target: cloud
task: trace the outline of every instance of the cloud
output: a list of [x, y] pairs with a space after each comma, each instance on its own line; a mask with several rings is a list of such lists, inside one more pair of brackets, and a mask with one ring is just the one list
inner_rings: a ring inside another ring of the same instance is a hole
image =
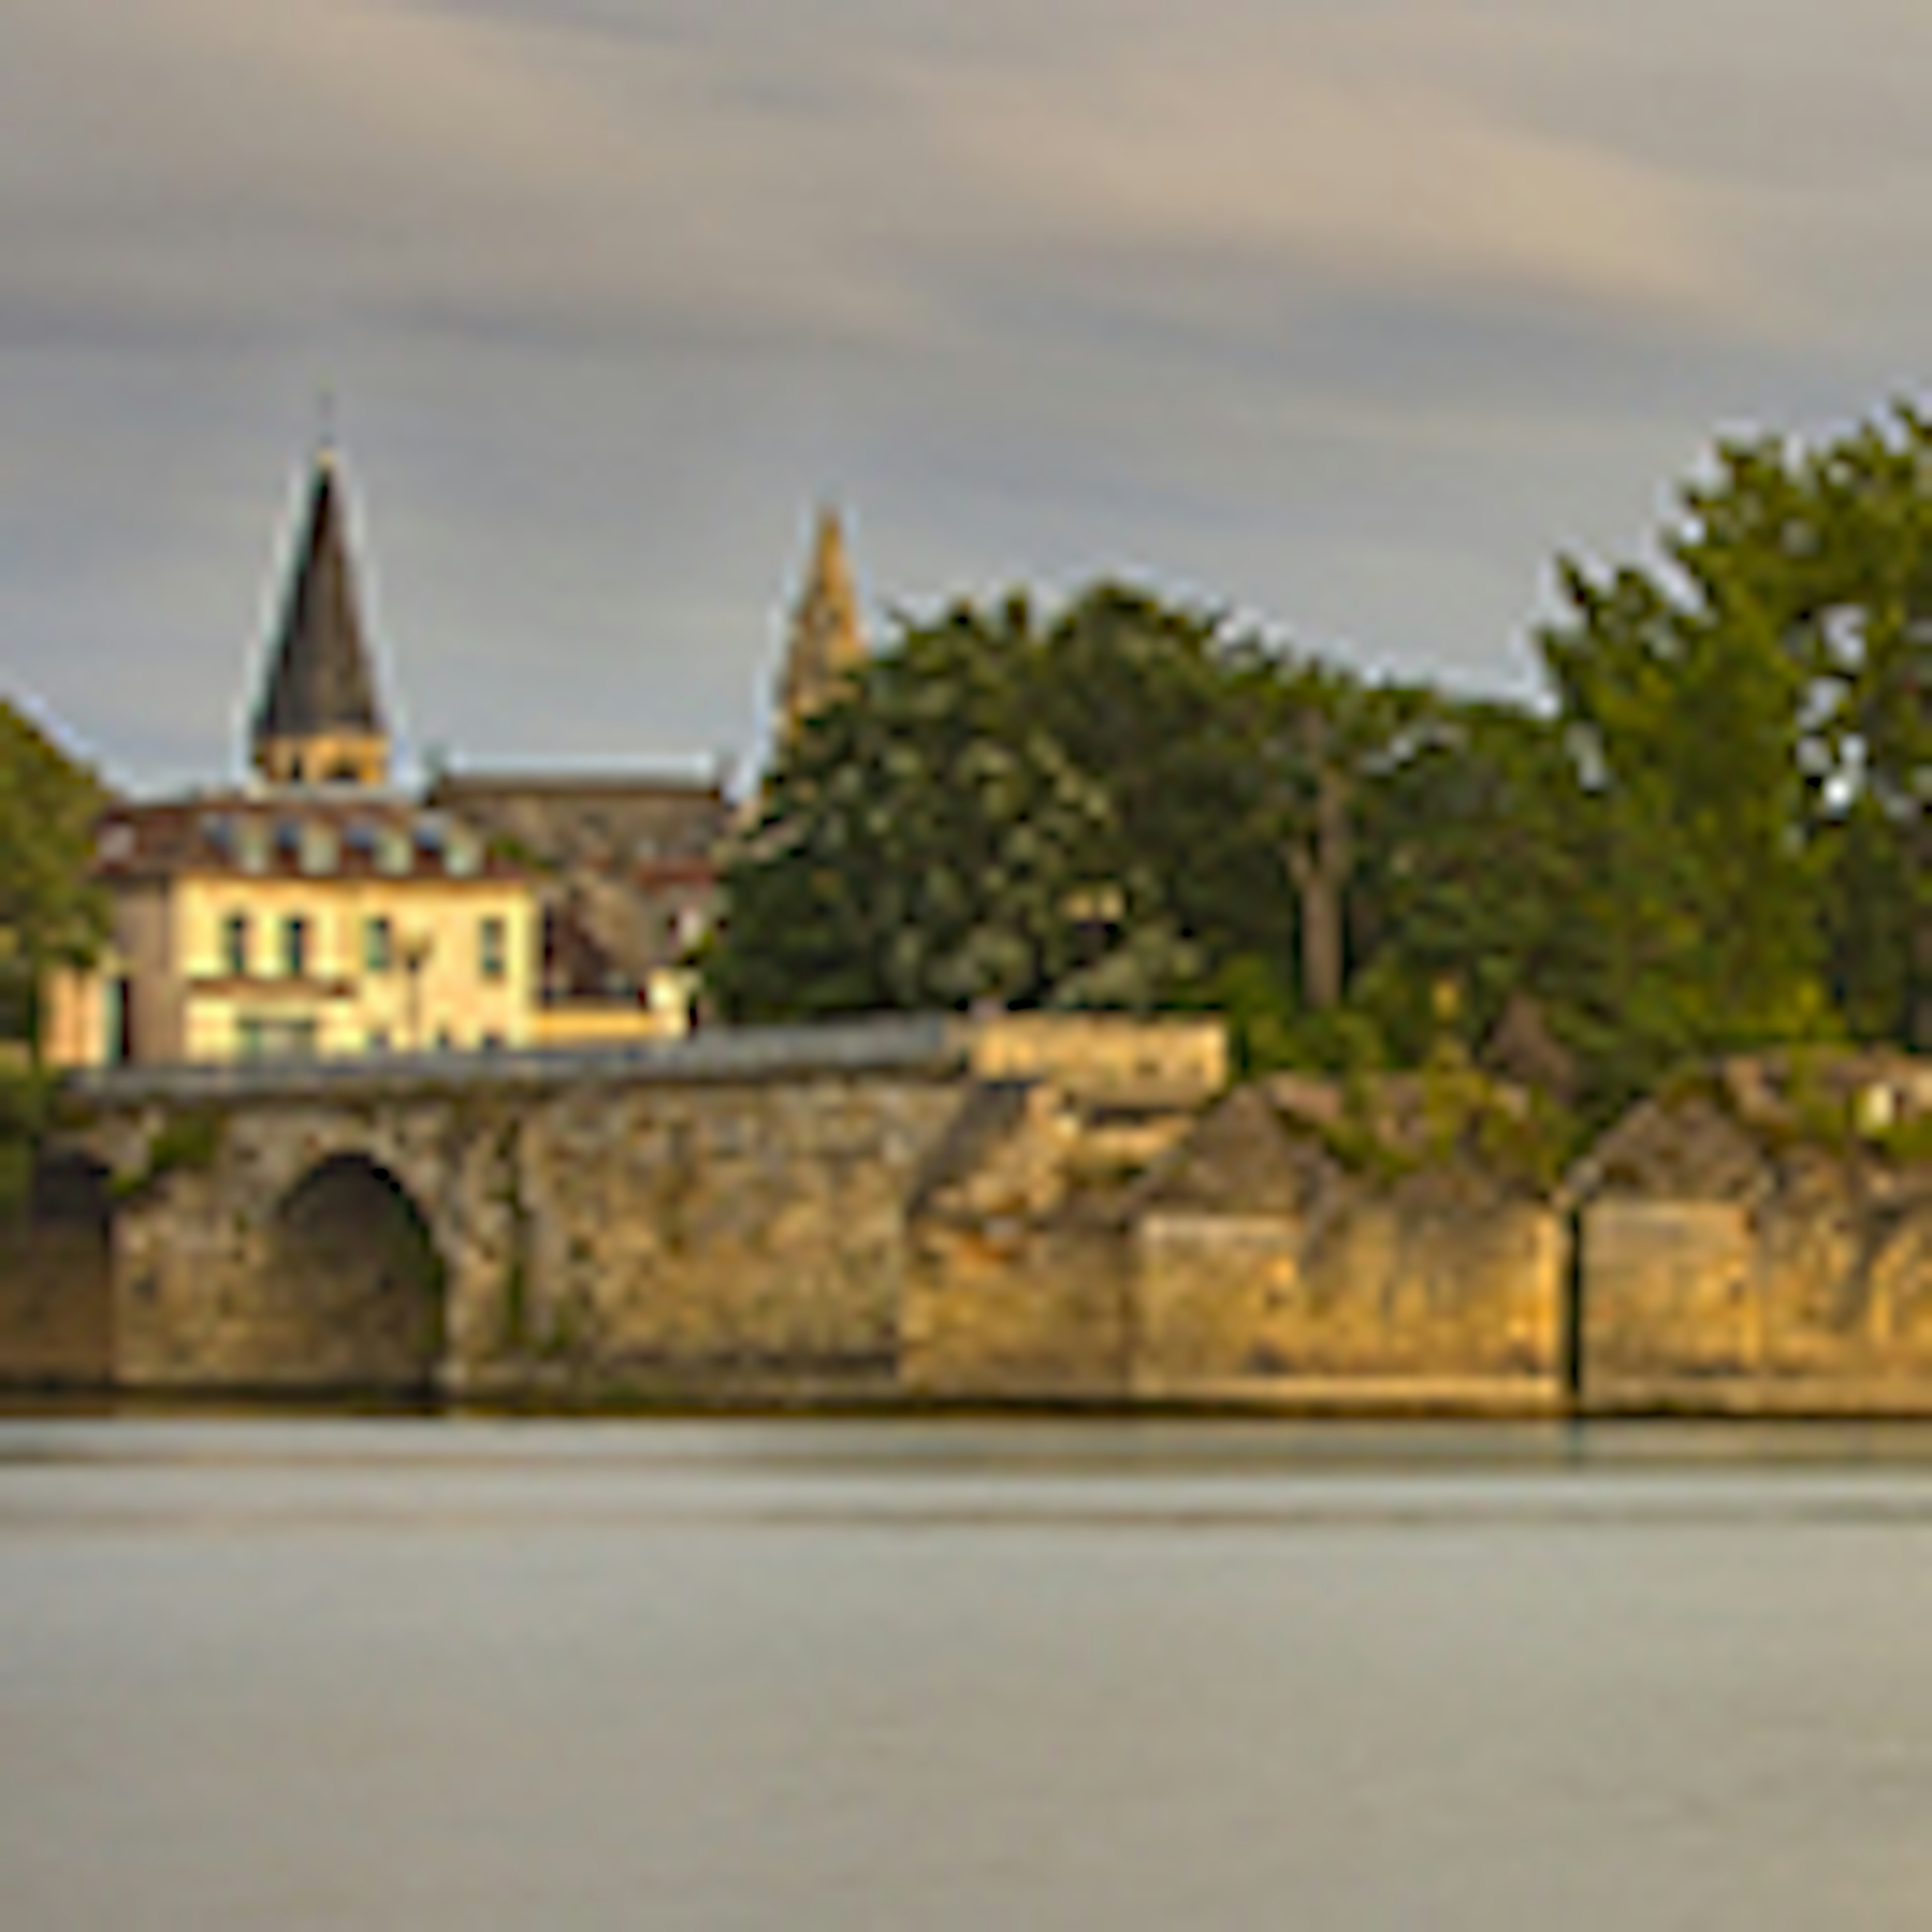
[[812, 497], [830, 488], [857, 509], [862, 566], [883, 601], [1130, 566], [1391, 659], [1519, 680], [1514, 637], [1557, 543], [1615, 550], [1718, 420], [1849, 414], [1912, 372], [1932, 293], [1932, 131], [1911, 94], [1932, 31], [1903, 0], [1846, 0], [1832, 14], [1730, 0], [8, 0], [0, 120], [0, 628], [18, 675], [94, 736], [176, 771], [220, 740], [273, 592], [278, 519], [316, 382], [334, 378], [370, 518], [373, 593], [424, 736], [484, 748], [721, 742], [743, 732]]
[[1529, 127], [1416, 76], [1366, 74], [1348, 34], [1260, 20], [1240, 8], [1214, 33], [1165, 10], [1126, 10], [1124, 32], [1073, 13], [1071, 31], [994, 9], [980, 44], [964, 48], [915, 10], [913, 32], [815, 34], [808, 59], [796, 35], [559, 31], [546, 13], [422, 11], [364, 0], [14, 0], [14, 57], [0, 87], [10, 170], [4, 220], [22, 286], [64, 310], [119, 302], [153, 316], [348, 308], [417, 316], [473, 309], [562, 328], [635, 322], [902, 340], [942, 326], [963, 282], [1020, 273], [1052, 282], [1090, 259], [1267, 257], [1284, 274], [1340, 272], [1410, 286], [1498, 285], [1696, 310], [1735, 292], [1734, 264], [1668, 178], [1608, 152]]
[[1217, 38], [1210, 51], [1184, 42], [1117, 48], [1072, 76], [1000, 74], [956, 89], [934, 86], [934, 117], [968, 170], [994, 184], [1018, 222], [1052, 247], [1157, 255], [1178, 263], [1224, 256], [1274, 260], [1284, 277], [1313, 274], [1382, 286], [1557, 292], [1691, 315], [1715, 308], [1734, 290], [1736, 268], [1689, 198], [1665, 178], [1610, 154], [1517, 127], [1419, 82], [1362, 78], [1284, 48], [1230, 48]]

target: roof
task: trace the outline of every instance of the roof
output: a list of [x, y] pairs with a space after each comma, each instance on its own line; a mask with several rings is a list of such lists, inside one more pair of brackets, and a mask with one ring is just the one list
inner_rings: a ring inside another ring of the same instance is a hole
[[285, 596], [275, 652], [254, 724], [256, 738], [311, 736], [340, 732], [380, 735], [383, 730], [361, 626], [336, 464], [326, 452], [316, 464], [306, 524]]
[[442, 883], [504, 883], [525, 878], [524, 870], [490, 848], [478, 831], [448, 813], [423, 808], [407, 799], [363, 793], [349, 796], [301, 790], [268, 790], [214, 794], [112, 808], [97, 820], [94, 874], [107, 884], [191, 876], [268, 878], [430, 880]]
[[732, 829], [733, 808], [717, 778], [617, 772], [577, 775], [478, 772], [446, 774], [439, 778], [428, 794], [430, 803], [448, 807], [548, 866], [568, 868], [586, 865], [612, 871], [710, 862]]
[[715, 773], [609, 770], [581, 772], [506, 770], [446, 771], [436, 777], [432, 792], [440, 799], [535, 796], [539, 798], [686, 801], [721, 804], [725, 802], [723, 785]]

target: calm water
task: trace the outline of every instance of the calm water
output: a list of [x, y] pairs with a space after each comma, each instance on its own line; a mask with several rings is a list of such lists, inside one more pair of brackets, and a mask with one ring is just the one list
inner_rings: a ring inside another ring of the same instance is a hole
[[1120, 1425], [73, 1420], [0, 1419], [0, 1923], [10, 1932], [94, 1928], [946, 1928], [1922, 1927], [1932, 1913], [1932, 1438], [1910, 1433]]

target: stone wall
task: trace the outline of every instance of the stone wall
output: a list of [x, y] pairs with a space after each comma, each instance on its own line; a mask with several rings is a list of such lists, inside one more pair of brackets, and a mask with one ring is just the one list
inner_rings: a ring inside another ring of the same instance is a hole
[[1139, 1130], [1155, 1152], [1138, 1174], [1124, 1177], [1092, 1158], [1094, 1143], [1121, 1136], [1118, 1108], [1086, 1108], [1052, 1087], [988, 1090], [963, 1119], [914, 1210], [903, 1369], [908, 1386], [924, 1393], [994, 1399], [1006, 1395], [1215, 1402], [1555, 1406], [1564, 1395], [1565, 1265], [1562, 1222], [1546, 1202], [1462, 1156], [1394, 1178], [1353, 1173], [1256, 1086], [1198, 1115], [1143, 1115]]
[[[952, 1060], [934, 1060], [930, 1042], [902, 1036], [867, 1065], [849, 1040], [820, 1064], [767, 1072], [719, 1051], [578, 1070], [524, 1066], [496, 1084], [392, 1068], [380, 1086], [358, 1089], [334, 1077], [249, 1091], [244, 1082], [201, 1082], [192, 1098], [98, 1108], [78, 1136], [119, 1178], [113, 1235], [116, 1371], [130, 1387], [271, 1389], [436, 1387], [478, 1393], [636, 1389], [697, 1396], [740, 1390], [890, 1386], [897, 1365], [907, 1201], [921, 1163], [960, 1104]], [[333, 1204], [315, 1204], [318, 1176], [338, 1178]]]
[[104, 1235], [82, 1225], [38, 1223], [25, 1216], [0, 1220], [0, 1388], [98, 1387], [110, 1382], [116, 1369], [109, 1252]]
[[1764, 1059], [1726, 1064], [1706, 1085], [1640, 1107], [1595, 1150], [1577, 1178], [1583, 1396], [1595, 1408], [1932, 1413], [1932, 1164], [1881, 1132], [1857, 1132], [1862, 1114], [1892, 1127], [1932, 1112], [1932, 1094], [1917, 1065], [1849, 1056], [1811, 1072], [1794, 1100], [1792, 1063]]
[[133, 1388], [435, 1388], [482, 1396], [1112, 1402], [1546, 1409], [1570, 1401], [1574, 1356], [1586, 1408], [1932, 1411], [1932, 1162], [1913, 1154], [1917, 1086], [1846, 1085], [1844, 1119], [1882, 1128], [1816, 1133], [1761, 1067], [1640, 1108], [1554, 1192], [1523, 1166], [1521, 1100], [1456, 1070], [1348, 1092], [1302, 1077], [1210, 1092], [1211, 1060], [1188, 1031], [1082, 1018], [706, 1036], [675, 1052], [388, 1064], [273, 1078], [230, 1068], [80, 1084], [68, 1142], [114, 1182], [110, 1250], [100, 1218], [0, 1234], [0, 1382], [117, 1379]]
[[904, 1251], [904, 1208], [918, 1166], [959, 1105], [952, 1086], [920, 1079], [829, 1078], [783, 1083], [561, 1094], [523, 1114], [516, 1130], [513, 1198], [524, 1239], [520, 1281], [506, 1280], [496, 1346], [466, 1357], [461, 1367], [476, 1384], [563, 1381], [658, 1388], [782, 1386], [786, 1378], [889, 1386], [896, 1372]]
[[1136, 1390], [1168, 1398], [1476, 1402], [1510, 1406], [1552, 1406], [1562, 1399], [1564, 1251], [1562, 1224], [1550, 1209], [1471, 1169], [1450, 1169], [1398, 1184], [1346, 1175], [1334, 1177], [1314, 1211], [1301, 1216], [1152, 1214], [1139, 1226]]
[[1068, 1217], [1032, 1228], [993, 1221], [978, 1226], [929, 1220], [916, 1231], [902, 1334], [902, 1386], [916, 1396], [980, 1401], [1122, 1402], [1132, 1394], [1132, 1304], [1130, 1252], [1124, 1233], [1101, 1221], [1082, 1222]]
[[968, 1067], [974, 1078], [985, 1082], [1039, 1082], [1082, 1102], [1155, 1114], [1199, 1106], [1224, 1089], [1230, 1076], [1226, 1030], [1218, 1017], [1166, 1017], [1144, 1022], [1124, 1022], [1118, 1016], [1100, 1014], [1028, 1012], [995, 1015], [971, 1023]]

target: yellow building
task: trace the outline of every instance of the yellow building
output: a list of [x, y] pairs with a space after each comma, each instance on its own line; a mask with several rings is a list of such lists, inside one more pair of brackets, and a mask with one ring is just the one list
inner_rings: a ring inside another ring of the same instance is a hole
[[101, 824], [98, 869], [112, 897], [116, 991], [101, 1016], [110, 1059], [166, 1061], [514, 1047], [530, 1043], [537, 949], [535, 900], [526, 878], [490, 855], [469, 827], [405, 801], [345, 787], [328, 795], [279, 788], [118, 808]]
[[56, 1060], [163, 1062], [520, 1047], [536, 1040], [541, 934], [532, 881], [458, 818], [386, 790], [389, 746], [362, 637], [337, 464], [326, 452], [320, 459], [251, 742], [256, 779], [239, 789], [110, 808], [98, 825], [96, 869], [112, 904], [112, 939], [104, 973], [53, 988], [46, 1044]]

